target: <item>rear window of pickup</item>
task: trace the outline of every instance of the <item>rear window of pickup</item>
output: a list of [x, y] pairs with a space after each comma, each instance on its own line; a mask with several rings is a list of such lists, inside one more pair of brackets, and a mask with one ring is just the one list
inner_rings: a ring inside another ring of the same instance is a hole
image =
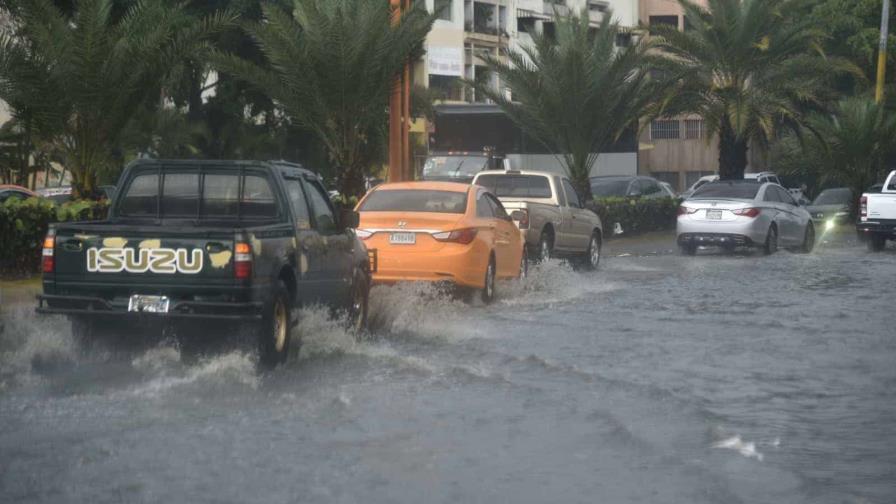
[[183, 171], [147, 170], [136, 173], [124, 189], [118, 204], [118, 214], [123, 217], [152, 218], [245, 219], [270, 219], [278, 216], [278, 207], [271, 183], [263, 173], [223, 171]]
[[476, 184], [484, 187], [494, 194], [499, 197], [520, 198], [551, 198], [552, 194], [548, 178], [544, 176], [534, 175], [482, 175], [476, 180]]

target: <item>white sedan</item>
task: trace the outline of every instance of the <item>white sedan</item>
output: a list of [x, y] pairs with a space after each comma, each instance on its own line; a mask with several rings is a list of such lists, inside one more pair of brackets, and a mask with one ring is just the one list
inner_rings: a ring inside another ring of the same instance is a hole
[[767, 254], [773, 254], [780, 246], [807, 253], [813, 250], [815, 242], [815, 230], [809, 213], [795, 202], [786, 189], [776, 183], [760, 183], [754, 180], [733, 180], [706, 183], [695, 191], [691, 198], [683, 202], [678, 210], [677, 229], [677, 242], [683, 254], [693, 255], [700, 246], [717, 246], [729, 251], [739, 247], [759, 247]]

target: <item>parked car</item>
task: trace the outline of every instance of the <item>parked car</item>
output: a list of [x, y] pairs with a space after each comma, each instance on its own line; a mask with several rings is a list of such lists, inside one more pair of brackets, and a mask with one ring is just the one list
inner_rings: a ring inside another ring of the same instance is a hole
[[473, 179], [473, 184], [481, 186], [497, 196], [523, 234], [529, 257], [544, 260], [552, 256], [568, 257], [575, 259], [588, 269], [595, 269], [599, 266], [603, 234], [600, 218], [592, 210], [585, 209], [578, 195], [567, 177], [555, 173], [534, 171], [483, 171]]
[[[759, 172], [745, 173], [744, 176], [744, 180], [750, 180], [762, 183], [770, 182], [775, 184], [782, 185], [780, 180], [774, 172], [766, 171]], [[701, 177], [686, 191], [680, 196], [684, 199], [687, 199], [691, 197], [697, 189], [707, 183], [717, 181], [719, 180], [719, 175], [715, 174]]]
[[771, 182], [761, 183], [754, 180], [710, 182], [697, 189], [692, 197], [682, 203], [678, 210], [677, 229], [677, 242], [684, 254], [693, 255], [700, 246], [719, 246], [729, 251], [737, 247], [760, 247], [767, 254], [772, 254], [781, 246], [808, 253], [812, 251], [815, 243], [815, 229], [809, 213], [797, 204], [782, 186]]
[[57, 224], [50, 228], [43, 248], [43, 292], [38, 309], [40, 313], [69, 315], [75, 337], [90, 340], [97, 331], [109, 329], [110, 322], [118, 321], [125, 335], [138, 320], [166, 325], [181, 321], [223, 321], [250, 332], [257, 342], [261, 365], [272, 366], [284, 361], [288, 354], [296, 310], [301, 305], [322, 304], [348, 311], [351, 326], [360, 331], [366, 323], [371, 267], [366, 248], [354, 233], [358, 215], [350, 211], [341, 216], [335, 213], [317, 174], [285, 163], [240, 161], [140, 160], [128, 165], [106, 221]]
[[603, 176], [599, 177], [592, 177], [590, 180], [592, 194], [595, 198], [614, 197], [635, 197], [656, 198], [667, 197], [668, 195], [663, 189], [658, 180], [652, 177], [640, 176]]
[[823, 190], [806, 208], [810, 214], [816, 227], [820, 229], [828, 229], [832, 228], [836, 225], [841, 225], [849, 222], [851, 213], [850, 206], [853, 202], [853, 197], [852, 192], [849, 188], [842, 187], [838, 188], [832, 188]]
[[661, 187], [665, 193], [665, 196], [673, 199], [678, 197], [677, 193], [670, 183], [662, 181], [658, 181]]
[[37, 193], [25, 187], [17, 185], [10, 185], [4, 184], [0, 186], [0, 204], [12, 199], [27, 199], [33, 197], [40, 197]]
[[887, 240], [896, 240], [896, 169], [887, 176], [879, 193], [865, 193], [860, 197], [859, 220], [856, 230], [867, 238], [866, 242], [869, 250], [875, 252], [884, 250]]
[[484, 303], [494, 300], [496, 278], [516, 278], [527, 273], [527, 260], [521, 235], [499, 200], [482, 187], [448, 182], [406, 182], [381, 184], [366, 194], [356, 207], [361, 217], [357, 233], [376, 257], [377, 268], [373, 275], [373, 283], [391, 283], [406, 281], [449, 282], [463, 289], [479, 290]]

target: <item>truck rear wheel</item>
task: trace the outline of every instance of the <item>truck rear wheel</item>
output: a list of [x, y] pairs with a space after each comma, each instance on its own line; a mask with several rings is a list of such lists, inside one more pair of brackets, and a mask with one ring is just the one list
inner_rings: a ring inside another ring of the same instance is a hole
[[867, 247], [870, 252], [879, 252], [885, 249], [886, 243], [886, 239], [882, 236], [877, 234], [871, 233], [867, 238]]
[[581, 264], [585, 269], [590, 271], [598, 269], [601, 256], [601, 248], [602, 244], [600, 234], [595, 230], [589, 240], [589, 245], [581, 259]]
[[361, 269], [357, 269], [353, 276], [351, 299], [348, 313], [349, 317], [350, 330], [357, 335], [362, 334], [367, 328], [370, 283], [369, 274], [365, 271]]
[[259, 349], [259, 364], [266, 369], [271, 369], [286, 361], [289, 351], [291, 327], [290, 312], [290, 298], [284, 283], [279, 281], [271, 299], [265, 308], [261, 323], [257, 330], [257, 337]]

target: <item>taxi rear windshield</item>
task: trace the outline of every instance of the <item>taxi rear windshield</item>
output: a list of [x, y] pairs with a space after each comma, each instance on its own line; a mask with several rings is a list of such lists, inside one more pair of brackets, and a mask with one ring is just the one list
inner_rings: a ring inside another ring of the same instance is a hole
[[370, 193], [361, 206], [359, 212], [372, 212], [379, 211], [443, 213], [454, 213], [461, 214], [465, 213], [467, 205], [467, 192], [462, 192], [431, 190], [380, 190]]
[[276, 201], [269, 179], [261, 173], [211, 172], [200, 173], [195, 171], [171, 172], [161, 171], [143, 171], [132, 178], [119, 202], [118, 214], [125, 217], [152, 218], [176, 218], [212, 220], [223, 219], [269, 219], [278, 216]]

